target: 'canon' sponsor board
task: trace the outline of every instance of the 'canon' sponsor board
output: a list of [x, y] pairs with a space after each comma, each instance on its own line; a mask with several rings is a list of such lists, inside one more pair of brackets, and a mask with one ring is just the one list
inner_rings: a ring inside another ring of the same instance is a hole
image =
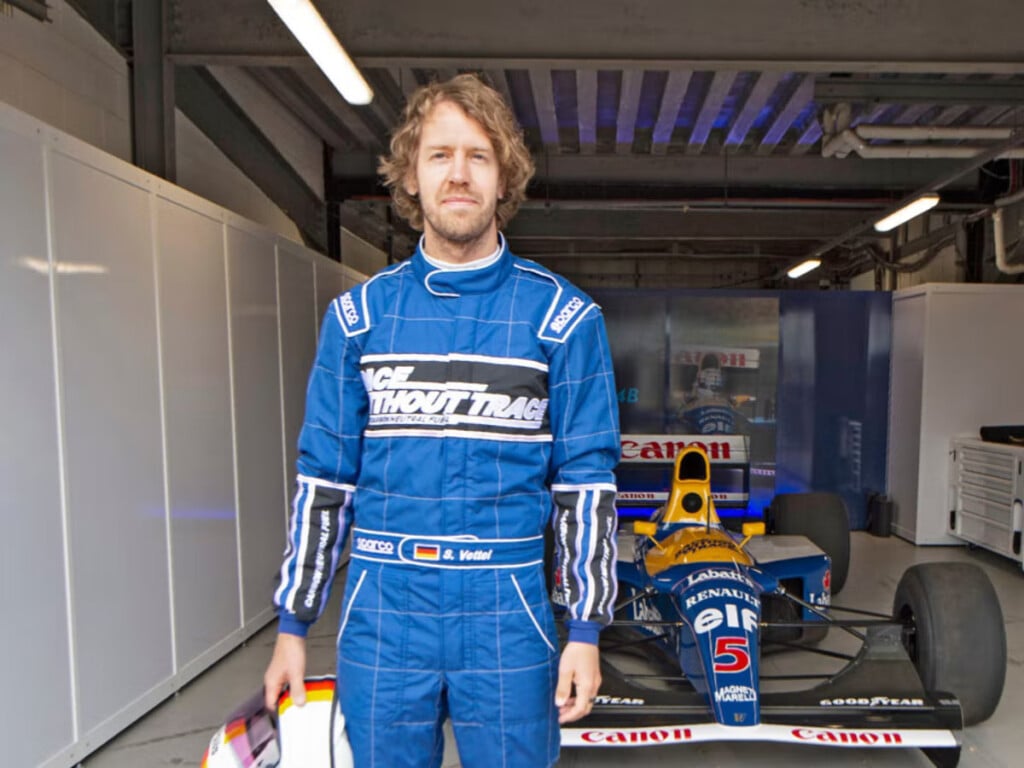
[[734, 464], [745, 463], [749, 461], [748, 437], [742, 435], [623, 435], [621, 439], [621, 462], [674, 462], [675, 458], [686, 448], [692, 445], [698, 445], [704, 449], [712, 463], [727, 463]]
[[602, 745], [617, 746], [651, 744], [665, 744], [686, 742], [691, 739], [692, 734], [689, 728], [652, 728], [648, 729], [598, 730], [581, 731], [580, 736], [582, 743], [589, 745]]
[[673, 356], [674, 361], [680, 364], [698, 366], [707, 355], [714, 355], [722, 368], [735, 368], [758, 369], [760, 361], [760, 350], [756, 348], [725, 348], [709, 346], [697, 346], [677, 350]]
[[729, 727], [714, 723], [699, 723], [690, 725], [664, 725], [660, 727], [607, 729], [562, 728], [562, 746], [610, 747], [648, 746], [662, 744], [720, 741], [738, 741], [794, 743], [816, 746], [859, 748], [954, 747], [958, 745], [953, 731], [938, 729], [922, 729], [918, 730], [818, 728], [762, 723], [755, 727]]

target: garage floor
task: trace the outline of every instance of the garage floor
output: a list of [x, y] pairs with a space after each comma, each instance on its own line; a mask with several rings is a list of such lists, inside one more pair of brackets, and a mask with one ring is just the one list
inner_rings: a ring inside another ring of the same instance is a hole
[[[965, 730], [961, 766], [968, 768], [1006, 768], [1019, 765], [1024, 749], [1024, 732], [1019, 715], [1024, 707], [1024, 575], [1015, 563], [984, 551], [942, 547], [918, 548], [896, 537], [878, 538], [856, 531], [852, 540], [851, 576], [837, 604], [887, 612], [900, 574], [911, 563], [941, 560], [965, 560], [977, 563], [989, 573], [999, 595], [1007, 628], [1009, 661], [1005, 689], [999, 708], [989, 721]], [[208, 740], [232, 708], [258, 690], [276, 633], [270, 626], [83, 762], [84, 768], [156, 768], [160, 766], [198, 766]], [[929, 761], [919, 752], [907, 750], [844, 749], [766, 744], [706, 744], [625, 749], [564, 749], [560, 766], [575, 768], [603, 766], [644, 766], [650, 768], [685, 765], [720, 766], [748, 765], [769, 766], [930, 766]], [[335, 606], [316, 627], [309, 640], [310, 675], [332, 672], [338, 600], [332, 600]], [[456, 768], [460, 765], [453, 748], [448, 750], [443, 768]]]

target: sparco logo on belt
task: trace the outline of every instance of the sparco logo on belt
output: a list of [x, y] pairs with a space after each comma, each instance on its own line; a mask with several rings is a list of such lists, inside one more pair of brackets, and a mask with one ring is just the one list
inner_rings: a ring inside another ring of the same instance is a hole
[[394, 553], [394, 543], [387, 541], [362, 537], [356, 537], [355, 545], [357, 550], [370, 553], [385, 554], [389, 555]]

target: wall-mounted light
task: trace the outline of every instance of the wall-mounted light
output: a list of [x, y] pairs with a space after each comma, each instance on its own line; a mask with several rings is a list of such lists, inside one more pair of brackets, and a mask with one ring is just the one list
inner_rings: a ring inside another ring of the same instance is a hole
[[818, 268], [821, 264], [821, 260], [816, 258], [808, 259], [793, 267], [787, 271], [787, 275], [789, 278], [796, 279]]
[[893, 213], [881, 219], [874, 224], [875, 230], [879, 232], [887, 232], [935, 207], [940, 201], [940, 196], [936, 194], [926, 194], [917, 198]]
[[335, 87], [348, 102], [358, 105], [371, 103], [373, 92], [355, 65], [310, 0], [268, 0], [270, 5]]

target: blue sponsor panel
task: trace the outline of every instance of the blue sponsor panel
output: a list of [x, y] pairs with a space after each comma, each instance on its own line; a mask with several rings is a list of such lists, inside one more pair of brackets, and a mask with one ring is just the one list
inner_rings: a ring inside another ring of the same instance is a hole
[[780, 364], [778, 398], [777, 465], [776, 492], [829, 491], [843, 496], [853, 529], [865, 527], [868, 496], [886, 489], [889, 370], [891, 351], [891, 294], [886, 292], [794, 292], [782, 294], [780, 306]]

